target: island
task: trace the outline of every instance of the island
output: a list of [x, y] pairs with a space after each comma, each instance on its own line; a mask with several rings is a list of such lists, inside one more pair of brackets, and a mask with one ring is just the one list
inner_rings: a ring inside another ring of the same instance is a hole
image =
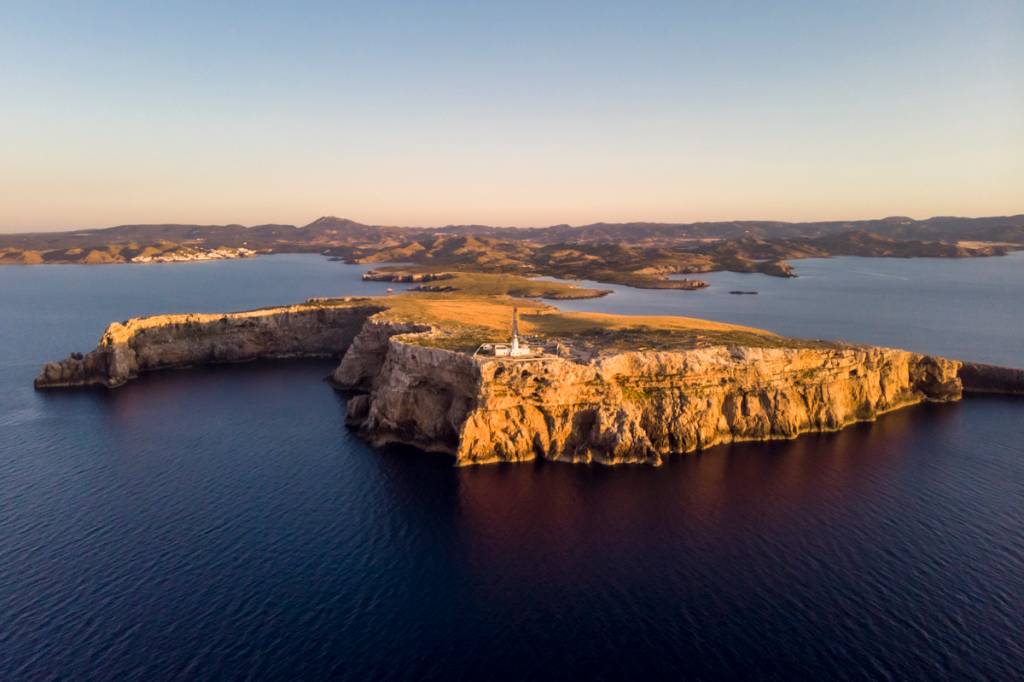
[[108, 327], [94, 350], [46, 364], [34, 382], [38, 390], [90, 386], [115, 388], [146, 372], [195, 365], [313, 357], [338, 359], [330, 383], [348, 395], [346, 421], [373, 445], [400, 443], [450, 455], [458, 466], [545, 459], [577, 463], [658, 465], [671, 455], [703, 450], [726, 443], [794, 438], [804, 433], [834, 431], [916, 403], [956, 401], [968, 392], [1024, 393], [1024, 371], [963, 362], [894, 349], [785, 337], [753, 328], [683, 317], [623, 316], [566, 312], [538, 300], [501, 294], [414, 292], [390, 296], [311, 299], [305, 303], [233, 313], [164, 315], [115, 322]]

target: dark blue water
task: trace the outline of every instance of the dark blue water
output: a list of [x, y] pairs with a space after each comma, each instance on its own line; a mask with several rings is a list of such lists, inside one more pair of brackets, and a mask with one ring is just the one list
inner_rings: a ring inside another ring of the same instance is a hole
[[[39, 362], [92, 346], [107, 320], [147, 312], [232, 309], [357, 290], [358, 271], [319, 258], [290, 256], [237, 262], [155, 266], [0, 268], [0, 680], [76, 679], [562, 678], [719, 677], [894, 679], [1013, 679], [1024, 666], [1024, 400], [992, 398], [912, 408], [845, 431], [785, 443], [732, 446], [674, 459], [663, 467], [599, 468], [545, 463], [454, 469], [446, 458], [402, 449], [372, 451], [343, 428], [344, 401], [322, 382], [330, 362], [262, 364], [169, 372], [145, 377], [115, 391], [33, 392], [30, 384]], [[1006, 337], [978, 325], [961, 356], [1003, 357]], [[877, 278], [876, 298], [887, 297], [887, 278]], [[785, 298], [778, 294], [776, 315], [786, 316]], [[927, 268], [916, 279], [927, 291]]]

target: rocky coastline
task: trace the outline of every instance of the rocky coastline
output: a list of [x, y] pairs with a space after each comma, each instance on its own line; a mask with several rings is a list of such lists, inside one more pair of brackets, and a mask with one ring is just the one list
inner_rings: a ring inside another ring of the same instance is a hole
[[376, 332], [373, 354], [348, 353], [334, 378], [344, 388], [366, 391], [349, 400], [348, 420], [371, 444], [402, 443], [453, 456], [457, 465], [546, 459], [571, 462], [660, 464], [668, 455], [704, 449], [723, 443], [794, 438], [802, 433], [833, 431], [915, 403], [955, 401], [963, 396], [957, 361], [883, 348], [829, 349], [702, 348], [688, 351], [615, 353], [584, 364], [558, 357], [513, 362], [474, 358], [455, 352], [408, 343], [400, 334], [390, 336], [381, 362], [382, 337]]
[[1024, 395], [1024, 369], [1009, 368], [980, 363], [964, 362], [959, 373], [965, 393], [984, 393], [1004, 395]]
[[349, 394], [347, 423], [373, 445], [401, 443], [452, 456], [457, 465], [526, 461], [541, 458], [566, 462], [611, 464], [642, 463], [657, 465], [670, 455], [706, 449], [724, 443], [794, 438], [803, 433], [834, 431], [916, 403], [956, 401], [966, 392], [1024, 394], [1024, 371], [956, 361], [893, 349], [855, 346], [717, 345], [671, 350], [608, 350], [582, 358], [569, 352], [522, 360], [484, 357], [431, 344], [442, 331], [434, 324], [394, 315], [379, 298], [315, 299], [299, 305], [228, 314], [165, 315], [110, 324], [95, 350], [45, 365], [34, 383], [38, 389], [90, 386], [117, 387], [144, 372], [191, 365], [305, 357], [338, 357], [341, 361], [329, 380]]
[[312, 358], [340, 357], [370, 316], [384, 309], [367, 299], [344, 299], [234, 313], [165, 315], [131, 319], [109, 325], [94, 350], [87, 353], [74, 353], [62, 361], [47, 363], [33, 382], [37, 389], [95, 386], [115, 388], [145, 372], [204, 364], [240, 363], [263, 359]]

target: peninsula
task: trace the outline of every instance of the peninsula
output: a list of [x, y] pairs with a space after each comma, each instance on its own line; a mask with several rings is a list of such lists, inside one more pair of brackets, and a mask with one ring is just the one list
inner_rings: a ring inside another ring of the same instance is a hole
[[[570, 462], [659, 464], [668, 456], [732, 442], [793, 438], [803, 433], [833, 431], [921, 401], [958, 401], [965, 391], [1024, 393], [1024, 372], [889, 349], [783, 337], [758, 329], [682, 317], [644, 317], [567, 313], [535, 300], [496, 295], [421, 292], [382, 297], [314, 299], [301, 304], [236, 313], [164, 315], [110, 324], [94, 350], [45, 365], [34, 383], [40, 389], [87, 386], [117, 387], [145, 372], [193, 365], [307, 357], [338, 358], [331, 382], [349, 395], [346, 421], [372, 444], [403, 443], [452, 456], [458, 465], [545, 459]], [[528, 351], [498, 354], [512, 327], [515, 308], [520, 313], [513, 347]]]

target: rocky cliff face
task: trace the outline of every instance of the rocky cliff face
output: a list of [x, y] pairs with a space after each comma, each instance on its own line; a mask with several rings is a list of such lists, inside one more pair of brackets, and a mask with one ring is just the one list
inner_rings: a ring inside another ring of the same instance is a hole
[[1008, 395], [1024, 395], [1024, 369], [1015, 369], [978, 363], [964, 362], [959, 373], [962, 382], [964, 391], [970, 393], [986, 393]]
[[631, 352], [612, 355], [584, 364], [558, 358], [511, 361], [471, 358], [463, 354], [408, 344], [399, 336], [391, 336], [379, 374], [367, 380], [365, 373], [348, 385], [370, 391], [350, 401], [349, 420], [373, 443], [400, 442], [454, 455], [458, 465], [539, 458], [575, 462], [659, 464], [667, 454], [688, 452], [727, 442], [792, 438], [804, 432], [837, 430], [854, 422], [872, 420], [884, 412], [920, 402], [957, 400], [962, 396], [958, 362], [895, 350], [874, 348], [822, 349], [709, 348], [675, 352]]
[[468, 414], [479, 404], [481, 384], [478, 361], [465, 354], [404, 343], [399, 338], [389, 338], [386, 356], [378, 374], [372, 381], [369, 394], [357, 396], [348, 402], [348, 424], [358, 427], [362, 435], [375, 445], [397, 442], [410, 444], [428, 451], [457, 454]]
[[385, 364], [389, 350], [391, 337], [402, 334], [428, 332], [431, 328], [425, 325], [374, 319], [369, 319], [355, 338], [338, 367], [332, 376], [332, 380], [336, 385], [352, 390], [368, 391], [373, 388], [374, 382]]
[[543, 458], [572, 462], [660, 464], [665, 457], [729, 442], [791, 438], [805, 432], [830, 431], [918, 402], [958, 400], [964, 390], [1022, 393], [1024, 372], [970, 364], [891, 349], [860, 347], [766, 347], [718, 345], [687, 350], [577, 353], [568, 345], [564, 355], [502, 361], [430, 346], [447, 339], [428, 325], [396, 319], [370, 300], [326, 300], [300, 305], [221, 315], [175, 315], [136, 319], [110, 325], [94, 351], [45, 365], [36, 382], [38, 388], [95, 385], [115, 387], [145, 371], [180, 366], [292, 357], [343, 357], [332, 378], [336, 385], [360, 393], [349, 400], [347, 420], [374, 445], [396, 442], [453, 455], [458, 465]]
[[342, 305], [299, 305], [228, 314], [166, 315], [135, 319], [109, 325], [95, 349], [87, 354], [73, 354], [64, 360], [46, 364], [35, 381], [35, 387], [43, 388], [95, 385], [116, 387], [143, 372], [199, 364], [243, 362], [260, 359], [306, 357], [340, 357], [370, 316], [380, 311], [382, 307], [358, 303]]

